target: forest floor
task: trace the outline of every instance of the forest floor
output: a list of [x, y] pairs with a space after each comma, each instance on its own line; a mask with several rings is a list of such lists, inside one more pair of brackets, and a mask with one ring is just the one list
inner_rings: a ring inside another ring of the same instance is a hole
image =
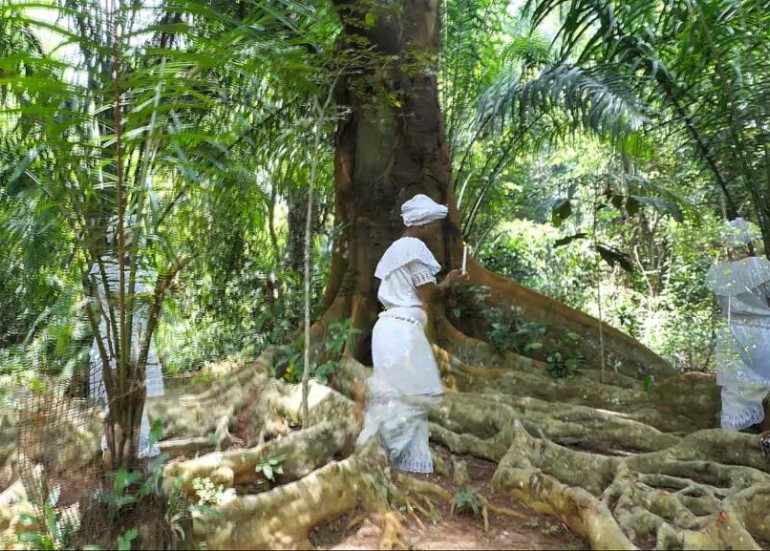
[[[510, 497], [496, 493], [487, 486], [497, 467], [496, 463], [467, 455], [455, 456], [455, 460], [467, 463], [468, 480], [458, 488], [451, 474], [413, 475], [417, 478], [437, 484], [454, 495], [463, 488], [472, 488], [494, 505], [521, 515], [521, 519], [489, 512], [489, 530], [485, 532], [482, 517], [471, 513], [452, 514], [450, 505], [439, 502], [434, 503], [435, 507], [429, 516], [410, 517], [402, 540], [408, 549], [430, 550], [447, 549], [491, 550], [548, 549], [578, 550], [589, 549], [587, 543], [573, 534], [554, 517], [531, 511]], [[347, 550], [358, 549], [379, 549], [381, 530], [371, 519], [358, 515], [354, 512], [318, 527], [311, 533], [310, 540], [319, 549]], [[432, 446], [435, 454], [450, 462], [450, 452], [443, 447]]]
[[[422, 514], [408, 515], [402, 542], [410, 549], [470, 549], [487, 550], [550, 549], [579, 550], [590, 549], [589, 545], [571, 532], [555, 517], [530, 510], [511, 497], [487, 487], [497, 468], [497, 463], [472, 456], [452, 454], [447, 448], [432, 442], [431, 449], [445, 467], [446, 472], [411, 476], [440, 486], [452, 495], [469, 488], [476, 491], [491, 504], [520, 515], [520, 519], [489, 511], [489, 530], [485, 531], [482, 515], [469, 512], [453, 514], [449, 504], [436, 500], [427, 518]], [[318, 549], [343, 550], [379, 550], [382, 531], [371, 516], [353, 511], [312, 530], [309, 541]], [[243, 414], [236, 418], [232, 434], [239, 440], [231, 449], [241, 448], [242, 442], [253, 441], [256, 436], [248, 428], [248, 407], [244, 407]], [[467, 480], [459, 485], [453, 475], [453, 461], [467, 464]], [[215, 378], [233, 372], [233, 365], [217, 364], [209, 374]], [[171, 387], [184, 387], [187, 377], [178, 377]], [[251, 404], [258, 393], [252, 392], [245, 404]]]

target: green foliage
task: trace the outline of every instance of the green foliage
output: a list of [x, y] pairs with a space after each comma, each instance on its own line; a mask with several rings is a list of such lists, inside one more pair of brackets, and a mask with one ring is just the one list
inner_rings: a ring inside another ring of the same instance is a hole
[[546, 360], [549, 374], [556, 379], [563, 379], [574, 375], [578, 373], [584, 363], [584, 358], [577, 346], [581, 339], [579, 334], [572, 332], [566, 332], [561, 339], [561, 342], [546, 356]]
[[196, 507], [200, 510], [213, 506], [218, 505], [235, 494], [234, 488], [226, 488], [222, 484], [216, 485], [208, 478], [203, 478], [194, 478], [192, 482], [192, 486], [196, 493], [197, 499]]
[[357, 329], [352, 326], [352, 319], [349, 318], [330, 324], [328, 328], [328, 336], [325, 340], [326, 351], [333, 355], [337, 356], [341, 355], [350, 340], [360, 333], [361, 335], [361, 330]]
[[716, 207], [716, 192], [724, 195], [726, 213], [733, 218], [743, 206], [761, 223], [765, 245], [770, 244], [770, 225], [762, 198], [770, 187], [770, 174], [766, 169], [769, 154], [767, 132], [756, 132], [756, 121], [767, 119], [767, 91], [766, 80], [770, 65], [765, 38], [769, 23], [759, 2], [737, 4], [723, 0], [705, 3], [676, 0], [659, 4], [641, 0], [598, 2], [568, 2], [564, 0], [529, 0], [536, 24], [562, 10], [559, 33], [561, 56], [575, 58], [577, 65], [597, 73], [618, 75], [626, 91], [643, 102], [650, 121], [648, 132], [665, 136], [680, 151], [710, 173], [712, 206]]
[[[297, 233], [291, 222], [303, 205], [311, 158], [319, 159], [316, 257], [313, 296], [319, 296], [329, 256], [324, 234], [329, 203], [331, 145], [311, 146], [308, 129], [318, 126], [321, 137], [331, 133], [336, 119], [332, 113], [321, 126], [307, 106], [329, 88], [328, 60], [339, 24], [332, 7], [297, 1], [287, 5], [268, 0], [245, 4], [210, 3], [186, 0], [172, 7], [119, 0], [106, 9], [90, 2], [56, 2], [30, 10], [18, 3], [0, 2], [0, 73], [0, 251], [0, 272], [7, 274], [0, 283], [0, 346], [24, 344], [24, 353], [0, 359], [0, 373], [29, 369], [66, 376], [84, 373], [91, 339], [110, 340], [119, 364], [114, 385], [107, 385], [114, 404], [110, 416], [123, 423], [140, 418], [119, 405], [142, 368], [119, 350], [135, 350], [124, 327], [108, 327], [109, 335], [99, 334], [83, 315], [89, 309], [98, 320], [108, 315], [84, 302], [84, 295], [93, 295], [92, 283], [82, 276], [103, 252], [116, 253], [104, 240], [122, 218], [127, 254], [133, 265], [159, 274], [156, 288], [142, 294], [121, 289], [128, 328], [134, 315], [171, 291], [160, 317], [159, 354], [169, 372], [200, 369], [206, 362], [223, 357], [250, 357], [288, 335], [300, 317], [302, 293], [287, 272], [298, 252], [287, 245]], [[191, 274], [173, 287], [173, 276], [184, 267]], [[110, 443], [116, 463], [125, 446]], [[107, 309], [114, 316], [121, 300], [116, 297]], [[156, 317], [150, 316], [146, 332], [152, 335]], [[283, 203], [291, 205], [285, 217]]]
[[653, 387], [654, 383], [654, 376], [649, 375], [644, 377], [643, 382], [643, 388], [645, 392], [649, 392]]
[[472, 514], [474, 517], [480, 515], [483, 507], [483, 499], [477, 489], [470, 487], [461, 487], [454, 494], [451, 506], [451, 514]]
[[273, 372], [275, 376], [281, 377], [288, 382], [296, 383], [301, 380], [303, 367], [303, 357], [304, 341], [301, 336], [297, 336], [290, 343], [279, 346], [273, 368]]
[[[109, 517], [114, 520], [123, 508], [134, 504], [139, 501], [139, 495], [131, 493], [135, 486], [139, 486], [143, 477], [141, 472], [127, 469], [128, 468], [121, 468], [111, 474], [112, 482], [110, 490], [95, 492], [94, 498], [103, 503], [107, 506]], [[144, 485], [140, 485], [143, 491]]]
[[255, 472], [262, 473], [268, 481], [275, 482], [275, 474], [283, 474], [283, 464], [286, 458], [282, 455], [278, 456], [259, 461], [255, 468]]
[[[721, 222], [715, 214], [692, 208], [692, 203], [706, 204], [713, 199], [707, 192], [709, 184], [691, 165], [663, 149], [654, 163], [636, 162], [631, 176], [624, 174], [622, 165], [611, 152], [589, 141], [580, 141], [571, 149], [561, 148], [523, 172], [519, 183], [526, 192], [518, 195], [520, 220], [507, 222], [479, 249], [477, 256], [486, 267], [516, 280], [526, 286], [594, 316], [599, 316], [597, 287], [601, 284], [602, 320], [625, 331], [672, 362], [679, 369], [710, 369], [713, 361], [713, 330], [715, 319], [711, 295], [703, 282], [708, 267], [720, 253], [715, 247]], [[643, 204], [636, 210], [627, 208], [629, 197], [654, 194], [681, 207], [684, 218], [680, 220], [670, 212], [655, 205]], [[551, 224], [551, 211], [556, 197], [572, 197], [572, 214], [556, 229]], [[635, 267], [630, 273], [617, 263], [613, 266], [604, 261], [594, 249], [594, 235], [596, 242], [620, 253]], [[666, 173], [679, 183], [675, 194], [667, 182]], [[596, 204], [605, 206], [597, 211], [597, 223], [594, 227], [594, 209]], [[559, 364], [565, 360], [562, 355], [553, 359]]]
[[46, 494], [42, 503], [31, 502], [36, 513], [32, 514], [20, 514], [19, 519], [23, 526], [36, 528], [29, 531], [22, 531], [18, 537], [18, 541], [34, 549], [54, 550], [67, 549], [75, 533], [75, 526], [72, 519], [57, 508], [61, 490], [58, 486]]
[[138, 529], [134, 527], [128, 530], [119, 536], [117, 542], [117, 549], [120, 551], [130, 551], [131, 547], [131, 542], [138, 537]]
[[[350, 318], [330, 324], [327, 329], [327, 334], [324, 340], [325, 355], [327, 360], [319, 364], [314, 363], [311, 367], [311, 374], [320, 384], [326, 384], [330, 375], [337, 369], [339, 359], [350, 339], [361, 333], [359, 329], [352, 327]], [[304, 341], [302, 336], [296, 336], [292, 342], [278, 346], [278, 353], [272, 369], [275, 375], [282, 378], [288, 382], [297, 383], [301, 380], [303, 367]]]
[[[109, 519], [116, 520], [123, 510], [141, 502], [141, 500], [153, 495], [160, 496], [161, 492], [160, 486], [162, 481], [163, 468], [169, 457], [165, 452], [154, 457], [149, 461], [146, 471], [135, 470], [126, 468], [120, 468], [115, 471], [108, 473], [107, 478], [112, 481], [109, 489], [96, 491], [93, 496], [97, 501], [106, 505]], [[161, 423], [157, 421], [152, 424], [148, 440], [148, 446], [152, 447], [160, 437]]]
[[489, 308], [487, 316], [487, 320], [489, 324], [489, 329], [487, 333], [487, 339], [497, 352], [511, 351], [521, 354], [525, 354], [543, 348], [543, 339], [546, 334], [546, 327], [541, 324], [526, 321], [516, 309]]

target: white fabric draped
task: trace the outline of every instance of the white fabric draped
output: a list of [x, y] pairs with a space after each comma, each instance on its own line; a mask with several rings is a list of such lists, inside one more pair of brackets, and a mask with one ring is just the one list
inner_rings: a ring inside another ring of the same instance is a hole
[[378, 299], [386, 309], [403, 307], [410, 308], [420, 308], [422, 304], [416, 290], [417, 286], [428, 283], [435, 282], [435, 275], [442, 269], [427, 246], [419, 238], [405, 237], [396, 241], [389, 247], [376, 267], [375, 276], [382, 281], [378, 291]]
[[446, 218], [449, 209], [445, 206], [437, 203], [424, 194], [419, 194], [402, 204], [401, 211], [401, 215], [404, 223], [407, 227], [427, 224], [435, 220]]
[[[113, 353], [114, 349], [111, 344], [113, 333], [108, 328], [109, 309], [100, 269], [98, 263], [92, 266], [90, 274], [96, 277], [98, 299], [100, 306], [100, 332], [106, 345], [110, 367], [114, 370], [117, 364]], [[89, 394], [103, 402], [106, 414], [110, 409], [103, 377], [103, 363], [95, 338], [90, 351], [89, 374]], [[161, 365], [153, 342], [151, 342], [148, 353], [145, 375], [146, 397], [163, 396], [164, 388]], [[147, 322], [146, 313], [143, 308], [138, 308], [133, 318], [131, 356], [133, 360], [138, 359], [140, 351], [146, 337]], [[161, 453], [157, 444], [149, 445], [150, 422], [144, 407], [140, 428], [139, 457], [151, 457]], [[116, 298], [119, 285], [119, 267], [115, 259], [104, 257], [102, 261], [111, 295]], [[135, 288], [135, 294], [147, 292], [147, 273], [137, 269]], [[128, 265], [124, 269], [124, 276], [127, 288], [130, 272]], [[102, 450], [107, 448], [106, 438], [102, 436]]]
[[764, 420], [763, 400], [770, 389], [770, 307], [767, 302], [770, 295], [770, 261], [764, 258], [750, 257], [741, 260], [716, 264], [711, 267], [706, 278], [707, 284], [715, 294], [725, 321], [718, 330], [716, 348], [717, 382], [722, 388], [721, 427], [728, 429], [741, 430]]
[[382, 280], [377, 296], [386, 308], [373, 328], [372, 345], [374, 372], [367, 382], [368, 399], [363, 428], [358, 440], [359, 445], [376, 436], [387, 452], [393, 467], [403, 471], [429, 473], [434, 471], [428, 441], [428, 413], [432, 407], [439, 403], [443, 394], [440, 376], [431, 346], [425, 334], [427, 316], [417, 295], [416, 286], [434, 281], [440, 266], [423, 242], [413, 238], [402, 238], [394, 243], [386, 252], [375, 272]]

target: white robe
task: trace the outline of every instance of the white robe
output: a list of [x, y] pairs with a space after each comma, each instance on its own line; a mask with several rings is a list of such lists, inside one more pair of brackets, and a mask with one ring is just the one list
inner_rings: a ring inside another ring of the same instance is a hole
[[767, 302], [770, 295], [770, 262], [766, 258], [750, 257], [738, 261], [718, 263], [712, 266], [707, 275], [706, 282], [715, 294], [725, 321], [718, 331], [716, 348], [717, 382], [722, 388], [721, 426], [726, 429], [741, 430], [764, 420], [763, 400], [770, 389], [770, 307]]
[[428, 441], [428, 411], [442, 398], [443, 390], [437, 365], [431, 346], [425, 334], [427, 317], [417, 293], [417, 287], [427, 283], [435, 283], [435, 274], [442, 269], [423, 241], [413, 238], [402, 238], [393, 243], [378, 264], [375, 274], [381, 281], [378, 298], [386, 308], [375, 325], [372, 337], [372, 348], [374, 372], [368, 381], [368, 402], [365, 414], [364, 427], [358, 441], [359, 446], [375, 435], [388, 453], [392, 465], [399, 470], [422, 473], [432, 473], [433, 467]]
[[[116, 366], [116, 359], [111, 353], [112, 348], [105, 341], [113, 341], [113, 333], [108, 328], [105, 316], [110, 316], [99, 265], [94, 263], [89, 273], [96, 278], [100, 315], [100, 333], [106, 346], [110, 367], [114, 370]], [[106, 389], [103, 379], [103, 363], [95, 338], [90, 351], [89, 386], [89, 395], [104, 402], [106, 412], [109, 411]], [[164, 394], [164, 388], [161, 365], [152, 341], [148, 353], [145, 375], [146, 397], [160, 396]], [[131, 356], [137, 360], [146, 335], [147, 318], [144, 310], [138, 307], [133, 319]], [[156, 442], [153, 446], [149, 445], [150, 425], [145, 406], [142, 413], [140, 429], [139, 457], [151, 457], [161, 453]], [[115, 259], [103, 257], [102, 260], [111, 294], [116, 298], [119, 285], [119, 267]], [[146, 280], [148, 275], [137, 269], [135, 285], [135, 294], [142, 293], [147, 290]], [[130, 270], [127, 265], [124, 269], [125, 286], [128, 291]], [[102, 436], [102, 450], [107, 448], [106, 437]]]

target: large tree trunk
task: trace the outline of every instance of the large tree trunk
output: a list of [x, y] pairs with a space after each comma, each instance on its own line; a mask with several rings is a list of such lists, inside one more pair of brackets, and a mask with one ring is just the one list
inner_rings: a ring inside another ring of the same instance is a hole
[[[581, 332], [589, 367], [566, 383], [552, 380], [542, 362], [512, 354], [493, 354], [485, 343], [463, 334], [443, 313], [440, 303], [433, 311], [435, 350], [447, 394], [446, 402], [431, 412], [431, 439], [453, 454], [481, 457], [498, 463], [490, 486], [538, 511], [554, 515], [596, 548], [628, 549], [655, 544], [660, 548], [757, 548], [770, 537], [770, 525], [764, 512], [770, 504], [770, 476], [758, 437], [715, 430], [719, 396], [712, 377], [696, 373], [675, 376], [667, 363], [623, 333], [604, 325], [605, 356], [618, 373], [598, 371], [598, 321], [470, 263], [471, 283], [489, 287], [492, 302], [516, 305], [526, 316], [557, 329]], [[194, 499], [194, 480], [201, 477], [235, 490], [234, 495], [211, 507], [217, 514], [193, 516], [193, 538], [209, 548], [308, 548], [312, 530], [346, 512], [362, 510], [379, 518], [384, 549], [399, 543], [400, 522], [392, 507], [411, 508], [400, 488], [429, 488], [431, 484], [389, 478], [386, 457], [373, 440], [355, 452], [353, 446], [362, 418], [353, 397], [368, 372], [352, 355], [369, 364], [367, 334], [349, 347], [333, 378], [336, 390], [311, 383], [308, 418], [303, 420], [299, 387], [270, 379], [278, 353], [273, 349], [216, 382], [150, 403], [150, 416], [164, 420], [163, 450], [190, 458], [166, 466], [164, 485], [169, 493], [176, 482]], [[347, 317], [368, 334], [377, 317], [375, 265], [385, 250], [401, 233], [400, 203], [419, 192], [449, 205], [450, 215], [440, 239], [430, 245], [446, 269], [459, 263], [462, 245], [434, 72], [439, 36], [439, 0], [368, 1], [346, 3], [335, 1], [344, 25], [338, 56], [346, 70], [336, 99], [344, 114], [338, 129], [336, 159], [336, 220], [346, 230], [335, 246], [330, 278], [321, 303], [327, 310], [314, 329], [314, 342], [320, 348], [329, 323]], [[10, 487], [0, 495], [0, 530], [14, 531], [11, 506]], [[259, 468], [266, 459], [286, 458], [281, 475], [271, 482]], [[466, 362], [452, 349], [461, 344], [476, 347], [474, 363]], [[651, 374], [658, 376], [652, 391], [639, 378]], [[222, 451], [240, 439], [243, 448]], [[448, 497], [443, 488], [433, 488], [433, 495]]]
[[[369, 363], [369, 336], [379, 310], [376, 294], [378, 281], [373, 276], [377, 261], [404, 229], [400, 216], [400, 204], [419, 192], [449, 206], [449, 216], [439, 240], [429, 245], [446, 270], [459, 266], [463, 245], [437, 86], [437, 62], [440, 46], [440, 1], [432, 0], [409, 2], [335, 2], [345, 27], [339, 41], [339, 60], [344, 72], [338, 88], [337, 105], [346, 116], [340, 121], [336, 141], [335, 172], [337, 223], [348, 228], [335, 247], [332, 271], [324, 302], [330, 308], [324, 322], [349, 316], [362, 334], [347, 352], [364, 363]], [[550, 326], [557, 335], [562, 330], [582, 333], [581, 351], [591, 365], [600, 365], [599, 321], [488, 272], [470, 262], [470, 284], [489, 286], [491, 302], [515, 305], [527, 317]], [[603, 326], [606, 363], [617, 371], [638, 377], [649, 375], [663, 377], [674, 374], [669, 364], [626, 335], [610, 327]]]
[[[347, 271], [334, 270], [329, 287], [342, 287], [340, 299], [344, 301], [343, 315], [350, 315], [356, 327], [365, 331], [364, 336], [350, 351], [362, 360], [367, 360], [368, 352], [363, 342], [374, 323], [378, 309], [374, 268], [385, 250], [403, 231], [399, 208], [403, 202], [418, 193], [424, 193], [438, 201], [450, 204], [452, 210], [444, 241], [433, 245], [434, 253], [444, 261], [451, 248], [447, 246], [456, 232], [457, 213], [450, 183], [450, 166], [443, 130], [434, 68], [439, 45], [439, 1], [390, 3], [386, 2], [340, 2], [335, 3], [345, 24], [339, 43], [340, 62], [344, 64], [344, 75], [338, 84], [337, 105], [347, 115], [340, 121], [336, 140], [335, 177], [338, 224], [349, 227], [343, 239], [335, 250], [333, 264], [347, 263]], [[403, 68], [407, 63], [415, 69], [407, 73]]]

